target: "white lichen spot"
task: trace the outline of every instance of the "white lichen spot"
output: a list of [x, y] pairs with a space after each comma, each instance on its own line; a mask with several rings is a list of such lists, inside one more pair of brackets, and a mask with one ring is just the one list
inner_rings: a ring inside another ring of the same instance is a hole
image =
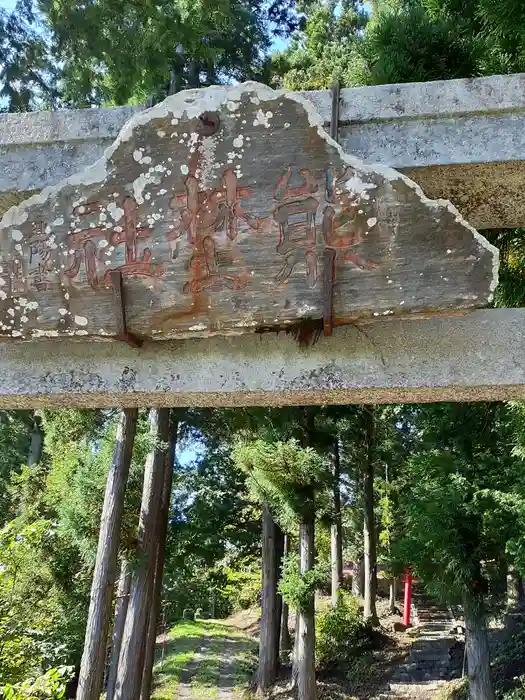
[[171, 125], [176, 126], [179, 122], [178, 118], [176, 118], [174, 117], [171, 121]]
[[133, 152], [133, 157], [136, 162], [140, 163], [142, 159], [142, 152], [138, 149]]
[[21, 337], [22, 335], [21, 331], [13, 329], [11, 334], [13, 338], [14, 337]]
[[452, 251], [451, 249], [447, 249], [446, 254], [449, 255], [453, 252]]
[[186, 164], [182, 164], [180, 167], [181, 173], [184, 175], [188, 175], [189, 171], [189, 169], [187, 165]]
[[166, 132], [162, 130], [158, 130], [157, 133], [158, 137], [160, 138], [164, 138], [166, 136]]
[[29, 319], [28, 318], [26, 315], [22, 315], [20, 320], [21, 320], [22, 323], [27, 323]]
[[67, 291], [64, 295], [65, 300], [69, 300], [70, 296], [68, 292]]
[[88, 335], [88, 331], [86, 330], [76, 330], [75, 333], [75, 335]]
[[290, 128], [291, 124], [290, 126], [290, 123], [286, 122], [284, 125], [285, 130], [286, 129]]
[[371, 228], [377, 224], [377, 219], [376, 217], [372, 217], [367, 220], [367, 225], [370, 229]]
[[68, 314], [68, 310], [65, 308], [59, 308], [58, 311], [61, 316], [64, 316]]
[[7, 298], [7, 294], [2, 290], [0, 290], [0, 298], [1, 300], [5, 300]]
[[107, 240], [103, 239], [99, 241], [98, 247], [101, 248], [105, 248], [109, 245]]
[[22, 250], [22, 246], [20, 244], [16, 244], [15, 246], [15, 250], [20, 253], [24, 252]]
[[7, 311], [8, 314], [12, 317], [14, 317], [15, 313], [15, 310], [13, 308], [9, 308]]
[[108, 213], [114, 221], [119, 221], [124, 215], [124, 210], [117, 206], [116, 202], [110, 202], [107, 207], [107, 211]]
[[75, 315], [74, 320], [76, 325], [85, 326], [89, 323], [88, 322], [87, 318], [79, 315]]
[[12, 240], [16, 241], [20, 241], [23, 239], [23, 235], [21, 231], [17, 229], [13, 229], [11, 232], [11, 236]]
[[150, 179], [147, 174], [143, 173], [137, 179], [133, 181], [133, 189], [134, 197], [138, 205], [139, 204], [143, 204], [144, 202], [143, 192]]
[[228, 101], [227, 104], [227, 109], [228, 107], [229, 111], [234, 112], [238, 109], [239, 104], [231, 101]]
[[269, 128], [270, 124], [269, 123], [269, 119], [267, 116], [268, 113], [265, 114], [262, 110], [263, 109], [259, 109], [256, 114], [256, 116], [253, 123], [253, 126], [263, 126], [267, 128]]
[[239, 134], [233, 141], [233, 146], [236, 148], [242, 148], [244, 140], [244, 138], [242, 134]]
[[60, 226], [64, 224], [64, 219], [63, 217], [59, 217], [53, 221], [53, 226]]

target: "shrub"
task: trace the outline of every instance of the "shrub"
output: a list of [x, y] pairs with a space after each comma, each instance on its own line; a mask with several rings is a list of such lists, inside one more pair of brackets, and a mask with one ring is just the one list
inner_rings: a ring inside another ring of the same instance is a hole
[[507, 692], [502, 696], [502, 700], [525, 700], [525, 688], [516, 688]]
[[319, 668], [326, 669], [345, 669], [350, 665], [351, 661], [371, 647], [371, 629], [363, 620], [359, 602], [357, 598], [343, 593], [336, 608], [331, 608], [319, 615], [317, 619], [316, 638], [316, 657]]
[[0, 697], [3, 700], [60, 700], [65, 697], [67, 683], [72, 674], [72, 667], [63, 667], [50, 669], [44, 674], [36, 679], [32, 679], [21, 682], [14, 685], [8, 684], [0, 688]]
[[183, 619], [186, 620], [192, 620], [192, 622], [195, 618], [195, 615], [194, 610], [189, 608], [185, 608], [183, 611]]
[[444, 685], [438, 692], [436, 700], [468, 700], [468, 677], [463, 679], [455, 679]]

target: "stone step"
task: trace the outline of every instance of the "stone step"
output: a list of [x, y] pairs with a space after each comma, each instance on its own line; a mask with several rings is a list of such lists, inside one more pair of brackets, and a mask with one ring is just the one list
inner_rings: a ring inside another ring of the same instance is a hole
[[447, 679], [449, 674], [440, 670], [436, 669], [432, 671], [419, 670], [415, 672], [408, 673], [402, 672], [396, 672], [392, 677], [392, 683], [407, 683], [430, 682], [435, 682]]

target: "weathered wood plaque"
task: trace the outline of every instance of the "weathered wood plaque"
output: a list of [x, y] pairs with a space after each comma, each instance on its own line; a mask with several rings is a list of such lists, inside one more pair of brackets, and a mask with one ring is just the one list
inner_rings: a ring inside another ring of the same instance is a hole
[[497, 283], [498, 251], [462, 219], [450, 203], [429, 201], [415, 183], [389, 168], [369, 166], [342, 151], [324, 130], [312, 105], [292, 93], [284, 94], [254, 83], [181, 93], [132, 119], [103, 158], [91, 168], [9, 210], [0, 223], [0, 335], [23, 339], [42, 336], [117, 336], [122, 330], [114, 285], [121, 272], [127, 327], [135, 336], [161, 339], [198, 335], [254, 332], [260, 327], [281, 328], [304, 319], [320, 319], [331, 304], [333, 325], [392, 315], [443, 313], [486, 305]]

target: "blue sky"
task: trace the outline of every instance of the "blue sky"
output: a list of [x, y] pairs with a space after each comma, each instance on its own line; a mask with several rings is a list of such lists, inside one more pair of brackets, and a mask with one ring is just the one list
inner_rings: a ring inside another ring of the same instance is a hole
[[0, 0], [0, 7], [4, 8], [5, 9], [12, 9], [14, 8], [16, 4], [16, 0]]

